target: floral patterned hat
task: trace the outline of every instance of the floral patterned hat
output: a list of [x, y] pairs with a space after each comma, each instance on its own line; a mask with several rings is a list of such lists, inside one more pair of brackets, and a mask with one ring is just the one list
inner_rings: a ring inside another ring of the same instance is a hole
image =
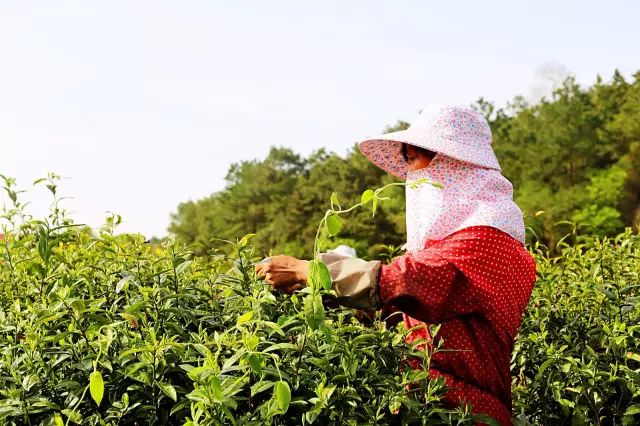
[[402, 179], [406, 179], [407, 165], [401, 153], [402, 142], [419, 147], [459, 160], [487, 168], [501, 170], [500, 166], [491, 146], [493, 136], [484, 115], [469, 106], [441, 104], [443, 105], [427, 105], [408, 129], [365, 139], [359, 143], [359, 149], [369, 160], [387, 172]]

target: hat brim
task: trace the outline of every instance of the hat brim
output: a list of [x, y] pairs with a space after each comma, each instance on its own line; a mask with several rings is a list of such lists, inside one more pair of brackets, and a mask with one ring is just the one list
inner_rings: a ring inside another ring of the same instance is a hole
[[389, 133], [379, 136], [365, 139], [358, 144], [360, 151], [373, 163], [387, 172], [404, 180], [407, 174], [408, 168], [401, 151], [402, 143], [410, 144], [475, 165], [492, 169], [501, 170], [500, 166], [493, 150], [460, 143], [455, 140], [421, 134], [416, 134], [409, 129]]

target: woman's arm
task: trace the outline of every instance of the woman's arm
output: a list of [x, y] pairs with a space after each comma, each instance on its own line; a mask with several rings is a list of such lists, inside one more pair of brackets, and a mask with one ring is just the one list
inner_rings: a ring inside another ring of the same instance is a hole
[[455, 266], [440, 256], [436, 250], [426, 249], [415, 253], [408, 253], [395, 259], [391, 264], [381, 266], [380, 278], [377, 284], [381, 304], [390, 304], [414, 318], [431, 323], [440, 323], [458, 314], [454, 303], [468, 287], [466, 278]]
[[[343, 295], [343, 304], [350, 306], [350, 294], [371, 294], [368, 309], [376, 309], [390, 304], [414, 318], [431, 323], [440, 323], [456, 316], [468, 314], [480, 314], [499, 324], [504, 324], [512, 333], [527, 305], [536, 277], [534, 260], [522, 244], [507, 234], [492, 227], [479, 226], [466, 228], [430, 245], [426, 249], [401, 256], [388, 265], [383, 265], [378, 262], [350, 262], [339, 260], [329, 264], [336, 292]], [[378, 281], [373, 279], [363, 284], [362, 277], [379, 276]], [[358, 277], [356, 286], [352, 277]], [[341, 271], [334, 276], [333, 271]], [[351, 288], [358, 288], [356, 293]]]
[[[328, 267], [332, 277], [332, 287], [340, 304], [359, 309], [374, 310], [391, 305], [417, 319], [432, 323], [439, 323], [459, 315], [479, 313], [515, 332], [530, 296], [535, 280], [535, 263], [523, 245], [507, 234], [492, 227], [478, 226], [466, 228], [430, 245], [426, 249], [401, 256], [388, 265], [383, 265], [378, 261], [370, 261], [333, 254], [322, 253], [319, 257]], [[306, 262], [283, 256], [260, 268], [259, 273], [277, 288], [284, 291], [295, 289], [306, 276]]]
[[464, 285], [464, 279], [454, 266], [430, 251], [425, 250], [415, 254], [406, 254], [397, 258], [390, 265], [384, 265], [377, 261], [370, 261], [331, 254], [320, 254], [320, 260], [327, 264], [332, 277], [333, 289], [337, 294], [338, 302], [344, 305], [360, 309], [374, 310], [391, 305], [417, 319], [429, 322], [439, 322], [445, 320], [453, 312], [449, 312], [450, 300], [454, 295], [457, 287]]

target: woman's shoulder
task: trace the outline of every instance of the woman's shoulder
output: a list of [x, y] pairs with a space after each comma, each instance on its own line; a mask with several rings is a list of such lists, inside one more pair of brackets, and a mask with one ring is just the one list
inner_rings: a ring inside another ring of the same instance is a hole
[[483, 226], [472, 226], [459, 230], [430, 246], [426, 246], [426, 250], [465, 270], [488, 267], [499, 265], [507, 265], [511, 268], [518, 267], [527, 272], [527, 277], [535, 277], [536, 264], [535, 260], [531, 254], [521, 242], [509, 234], [494, 227], [481, 225]]

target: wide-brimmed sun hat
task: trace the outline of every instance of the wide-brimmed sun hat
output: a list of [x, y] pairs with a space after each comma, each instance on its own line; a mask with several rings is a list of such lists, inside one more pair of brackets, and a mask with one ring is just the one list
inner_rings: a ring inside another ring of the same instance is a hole
[[426, 106], [412, 123], [408, 129], [389, 133], [374, 137], [367, 138], [359, 143], [359, 149], [369, 160], [387, 172], [402, 179], [406, 179], [407, 165], [402, 155], [402, 143], [406, 143], [463, 161], [483, 167], [500, 170], [500, 166], [491, 146], [492, 140], [492, 134], [489, 126], [485, 118], [481, 113], [469, 106], [444, 104]]

